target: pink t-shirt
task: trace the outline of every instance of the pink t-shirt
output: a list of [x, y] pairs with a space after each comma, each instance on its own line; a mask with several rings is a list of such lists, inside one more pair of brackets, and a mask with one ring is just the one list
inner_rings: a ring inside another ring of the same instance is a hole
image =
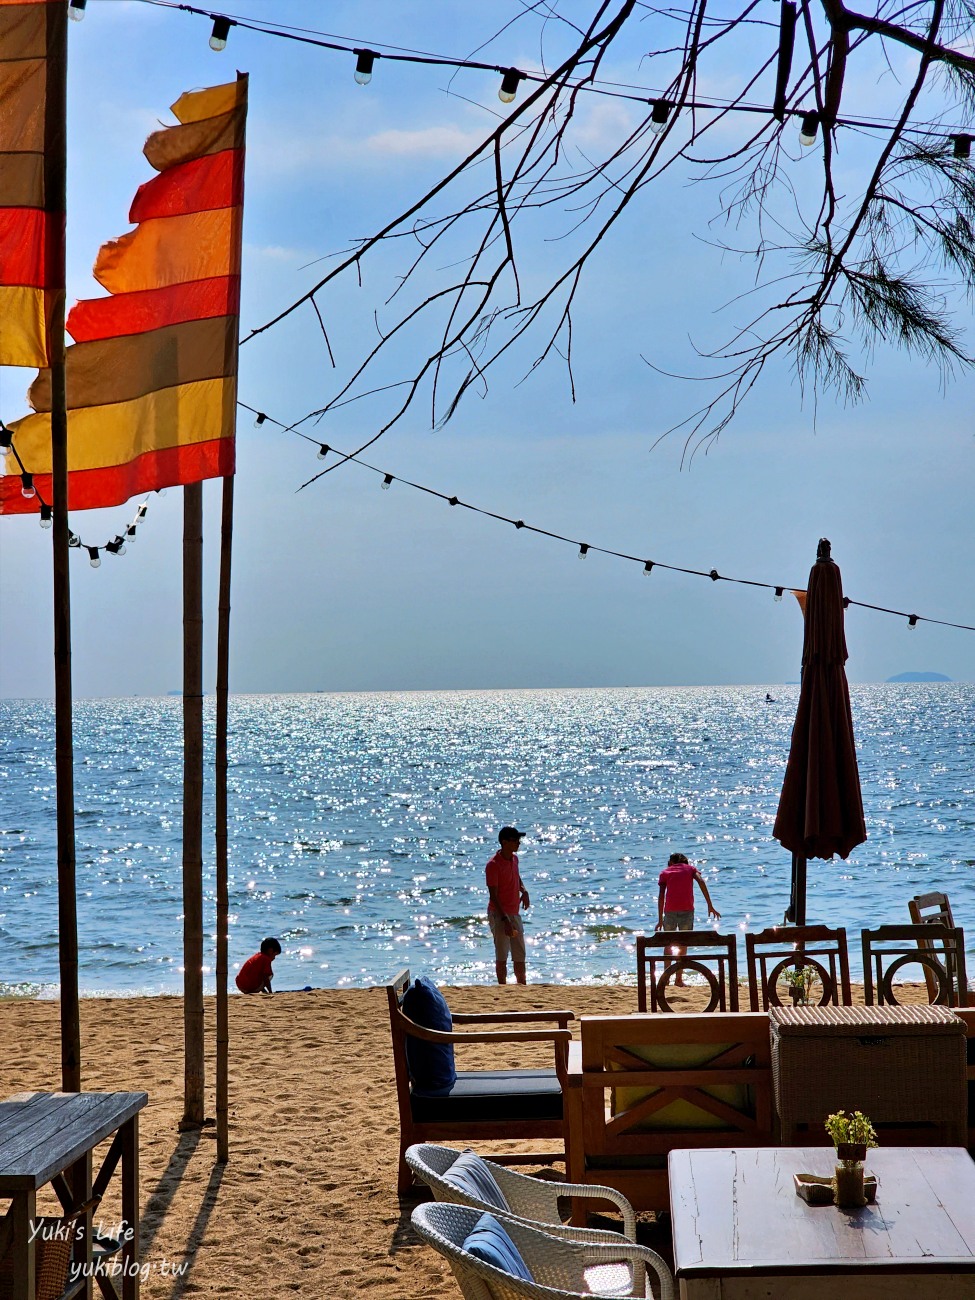
[[661, 872], [658, 883], [665, 888], [664, 907], [664, 913], [688, 911], [694, 912], [694, 880], [698, 872], [693, 864], [678, 863], [668, 866]]
[[[519, 869], [517, 854], [507, 858], [500, 851], [486, 865], [486, 879], [488, 887], [494, 887], [504, 915], [513, 916], [518, 913], [520, 904]], [[489, 912], [498, 910], [491, 901], [488, 908]]]

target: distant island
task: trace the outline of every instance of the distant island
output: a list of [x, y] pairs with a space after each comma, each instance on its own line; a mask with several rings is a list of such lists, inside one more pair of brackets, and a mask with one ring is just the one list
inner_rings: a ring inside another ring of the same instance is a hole
[[885, 682], [892, 683], [915, 682], [951, 682], [951, 678], [941, 673], [931, 672], [908, 671], [887, 678]]

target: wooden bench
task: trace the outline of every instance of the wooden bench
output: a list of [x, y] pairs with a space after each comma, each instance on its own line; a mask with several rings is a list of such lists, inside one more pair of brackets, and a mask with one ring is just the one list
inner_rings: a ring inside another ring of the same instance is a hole
[[667, 1155], [674, 1148], [765, 1146], [774, 1143], [769, 1021], [767, 1013], [726, 1013], [709, 1014], [637, 1015], [618, 1017], [582, 1017], [580, 1050], [571, 1052], [565, 1092], [567, 1168], [569, 1182], [607, 1184], [622, 1192], [638, 1210], [663, 1210], [669, 1206]]
[[[398, 1193], [405, 1194], [413, 1185], [413, 1175], [405, 1160], [406, 1149], [414, 1143], [557, 1139], [559, 1148], [553, 1152], [491, 1153], [498, 1163], [545, 1163], [565, 1158], [562, 1085], [566, 1070], [571, 1031], [565, 1026], [575, 1015], [570, 1011], [501, 1012], [492, 1014], [451, 1014], [454, 1025], [470, 1026], [461, 1032], [443, 1032], [419, 1027], [403, 1013], [400, 1005], [411, 980], [409, 970], [403, 970], [386, 986], [388, 1000], [400, 1126]], [[457, 1072], [457, 1081], [447, 1095], [426, 1095], [414, 1090], [407, 1061], [406, 1042], [409, 1036], [461, 1048], [472, 1044], [498, 1045], [497, 1069]], [[510, 1069], [511, 1045], [549, 1043], [554, 1054], [552, 1069]], [[506, 1026], [499, 1029], [486, 1029], [487, 1025]]]

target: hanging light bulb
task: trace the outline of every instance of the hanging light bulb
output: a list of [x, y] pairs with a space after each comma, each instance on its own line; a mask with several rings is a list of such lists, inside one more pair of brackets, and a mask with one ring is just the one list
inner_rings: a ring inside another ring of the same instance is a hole
[[973, 137], [967, 134], [959, 134], [951, 137], [953, 145], [953, 156], [956, 160], [963, 161], [969, 160], [971, 155], [971, 148]]
[[131, 524], [126, 529], [126, 537], [129, 544], [134, 544], [136, 537], [136, 524]]
[[650, 576], [654, 567], [654, 562], [647, 560], [645, 563], [643, 570], [644, 576]]
[[516, 96], [520, 80], [524, 78], [524, 74], [515, 68], [509, 68], [504, 71], [498, 94], [500, 101], [507, 104], [513, 102]]
[[267, 418], [266, 414], [262, 412], [258, 412], [255, 418], [253, 427], [256, 429], [261, 429]]
[[79, 548], [81, 545], [81, 540], [74, 532], [69, 530], [68, 537], [68, 544], [69, 548]]
[[394, 481], [394, 477], [387, 472], [384, 476], [383, 482], [381, 486], [383, 490], [388, 490]]
[[584, 543], [579, 546], [578, 558], [584, 560], [587, 556], [589, 549], [589, 544]]
[[655, 135], [663, 132], [669, 120], [672, 106], [669, 102], [663, 99], [650, 100], [652, 108], [650, 124], [650, 129]]
[[26, 471], [21, 474], [22, 487], [21, 491], [24, 498], [31, 499], [36, 495], [34, 487], [32, 474]]
[[815, 145], [820, 118], [818, 112], [812, 111], [802, 114], [800, 127], [799, 144], [805, 147], [810, 147]]
[[779, 603], [782, 601], [784, 588], [776, 586], [774, 594], [774, 600]]
[[148, 508], [147, 504], [144, 502], [139, 505], [136, 514], [136, 522], [141, 522], [146, 516]]
[[165, 487], [155, 488], [154, 490], [156, 494], [159, 498], [165, 498], [167, 494], [167, 488]]
[[448, 499], [448, 504], [452, 506], [457, 506], [459, 503], [459, 497], [453, 496]]
[[41, 503], [40, 508], [40, 527], [46, 530], [51, 528], [53, 520], [52, 511], [51, 507], [45, 503]]
[[908, 626], [909, 630], [914, 630], [917, 626], [919, 616], [911, 614], [908, 619]]
[[330, 447], [324, 443], [320, 445], [317, 455], [317, 459], [324, 460], [330, 451]]
[[105, 549], [112, 554], [121, 555], [125, 555], [125, 549], [124, 540], [119, 534], [114, 539], [106, 544]]
[[69, 0], [68, 14], [70, 19], [78, 22], [82, 21], [85, 15], [85, 9], [87, 0]]
[[92, 568], [96, 568], [100, 567], [101, 562], [99, 554], [99, 548], [90, 546], [85, 548], [87, 549], [90, 557], [90, 564]]
[[215, 16], [209, 42], [210, 48], [216, 52], [220, 52], [226, 48], [230, 29], [233, 24], [227, 17]]
[[365, 49], [353, 51], [357, 56], [354, 78], [357, 84], [366, 85], [371, 81], [376, 54], [370, 50]]
[[4, 425], [0, 424], [0, 458], [6, 457], [12, 451], [12, 434]]

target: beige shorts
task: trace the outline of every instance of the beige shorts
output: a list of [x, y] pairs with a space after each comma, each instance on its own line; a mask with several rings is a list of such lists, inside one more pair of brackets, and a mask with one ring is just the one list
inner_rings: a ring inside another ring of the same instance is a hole
[[523, 925], [521, 917], [516, 915], [511, 921], [511, 935], [506, 934], [502, 914], [491, 911], [488, 916], [495, 947], [496, 959], [500, 961], [506, 961], [510, 952], [513, 962], [523, 964], [526, 960], [526, 949]]
[[664, 912], [663, 917], [663, 930], [668, 931], [691, 931], [694, 927], [694, 910], [684, 911]]

